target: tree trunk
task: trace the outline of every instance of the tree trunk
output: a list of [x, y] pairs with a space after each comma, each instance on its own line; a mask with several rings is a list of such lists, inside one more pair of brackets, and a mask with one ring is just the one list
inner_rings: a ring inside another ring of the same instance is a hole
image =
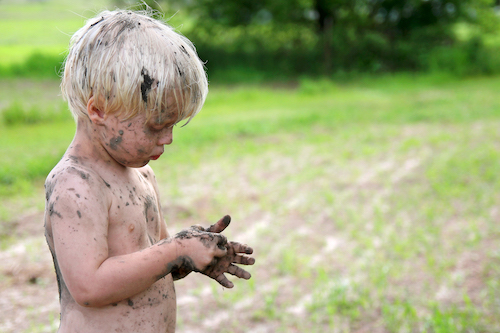
[[323, 63], [325, 74], [330, 74], [332, 71], [332, 40], [333, 30], [335, 22], [335, 16], [333, 11], [329, 10], [328, 1], [330, 0], [316, 0], [315, 4], [315, 8], [318, 14], [318, 33], [322, 42]]

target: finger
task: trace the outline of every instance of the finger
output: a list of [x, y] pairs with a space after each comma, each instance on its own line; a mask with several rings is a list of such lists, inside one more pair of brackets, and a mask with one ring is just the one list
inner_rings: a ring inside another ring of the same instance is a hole
[[221, 232], [230, 224], [231, 218], [229, 215], [227, 215], [222, 218], [216, 223], [207, 228], [206, 231], [215, 233], [219, 233]]
[[205, 231], [204, 227], [200, 226], [202, 225], [196, 224], [198, 225], [192, 225], [191, 228], [196, 229], [200, 231]]
[[228, 268], [227, 271], [228, 273], [233, 275], [247, 280], [251, 278], [251, 274], [245, 270], [240, 267], [236, 266], [231, 264]]
[[247, 245], [236, 242], [230, 242], [229, 244], [233, 249], [235, 253], [240, 253], [251, 254], [253, 253], [253, 249]]
[[234, 284], [230, 281], [228, 280], [224, 274], [221, 274], [215, 278], [216, 281], [223, 286], [227, 288], [233, 288], [234, 286]]
[[233, 262], [233, 263], [238, 264], [249, 265], [253, 265], [255, 262], [255, 258], [246, 256], [238, 255], [234, 257]]

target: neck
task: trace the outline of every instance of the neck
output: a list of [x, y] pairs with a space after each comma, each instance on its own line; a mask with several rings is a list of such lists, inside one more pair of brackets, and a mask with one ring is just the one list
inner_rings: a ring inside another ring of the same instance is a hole
[[[99, 126], [94, 124], [88, 119], [79, 118], [77, 122], [76, 132], [72, 142], [67, 151], [66, 154], [79, 163], [83, 165], [87, 165], [100, 168], [115, 169], [121, 171], [129, 169], [115, 161], [108, 153], [104, 147], [103, 138]], [[92, 163], [86, 163], [86, 161], [92, 161]]]

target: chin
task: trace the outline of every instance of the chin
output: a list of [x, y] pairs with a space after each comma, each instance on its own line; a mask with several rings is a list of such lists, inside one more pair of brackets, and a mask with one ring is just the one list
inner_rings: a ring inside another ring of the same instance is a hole
[[141, 168], [147, 165], [150, 161], [151, 160], [146, 160], [144, 161], [137, 162], [123, 161], [119, 163], [123, 165], [123, 166], [131, 168]]
[[127, 167], [136, 168], [141, 168], [147, 165], [149, 165], [147, 164], [151, 161], [148, 160], [140, 163], [130, 165]]

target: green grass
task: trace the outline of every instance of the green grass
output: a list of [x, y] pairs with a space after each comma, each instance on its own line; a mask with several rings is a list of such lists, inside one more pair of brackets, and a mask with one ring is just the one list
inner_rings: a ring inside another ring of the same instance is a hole
[[72, 1], [50, 0], [52, 1], [35, 2], [27, 1], [5, 2], [0, 3], [0, 30], [6, 32], [0, 38], [0, 64], [4, 65], [14, 63], [20, 63], [36, 51], [46, 54], [59, 55], [66, 51], [71, 35], [82, 26], [85, 20], [82, 16], [90, 16], [101, 6], [95, 1]]
[[[94, 0], [74, 0], [70, 1], [58, 0], [31, 1], [27, 0], [0, 1], [0, 31], [5, 32], [0, 35], [0, 67], [8, 67], [12, 65], [21, 65], [34, 54], [41, 54], [46, 56], [63, 58], [67, 50], [71, 35], [84, 25], [86, 20], [94, 16], [102, 10], [107, 9], [112, 10], [116, 8], [118, 3], [122, 8], [132, 1]], [[174, 9], [164, 8], [169, 22], [172, 26], [181, 30], [190, 24], [182, 11], [177, 13]], [[36, 76], [36, 72], [31, 74]]]
[[[456, 82], [434, 77], [398, 76], [333, 85], [311, 92], [310, 88], [294, 91], [247, 88], [232, 91], [217, 90], [198, 119], [179, 132], [178, 143], [169, 149], [166, 165], [180, 163], [179, 171], [192, 167], [199, 172], [207, 172], [207, 165], [217, 165], [222, 176], [207, 180], [206, 187], [223, 192], [213, 195], [201, 185], [197, 193], [181, 189], [207, 179], [205, 173], [199, 176], [179, 174], [170, 168], [164, 175], [161, 162], [157, 162], [166, 202], [183, 203], [184, 196], [193, 195], [209, 200], [211, 208], [204, 215], [213, 220], [220, 210], [234, 211], [248, 223], [256, 223], [252, 217], [261, 209], [257, 222], [270, 214], [272, 222], [252, 239], [259, 244], [259, 256], [263, 267], [253, 275], [262, 282], [266, 291], [248, 290], [242, 282], [235, 291], [242, 299], [252, 297], [260, 300], [252, 318], [257, 322], [271, 323], [282, 330], [351, 331], [366, 326], [388, 332], [495, 332], [500, 324], [496, 310], [492, 310], [492, 300], [498, 301], [499, 289], [486, 287], [498, 278], [498, 260], [488, 259], [495, 250], [494, 240], [498, 241], [499, 229], [494, 222], [500, 184], [496, 172], [500, 159], [498, 126], [500, 105], [494, 94], [500, 82], [497, 78], [479, 78]], [[304, 302], [303, 318], [285, 312], [307, 294], [311, 297]], [[325, 236], [332, 237], [339, 247], [323, 254], [321, 248], [328, 248]], [[470, 256], [477, 256], [478, 269], [469, 272]], [[236, 296], [232, 295], [222, 307], [231, 307]], [[471, 289], [471, 283], [480, 283], [479, 290]], [[486, 290], [494, 294], [485, 298]], [[213, 298], [225, 297], [225, 292]]]
[[[500, 100], [496, 99], [500, 77], [476, 78], [457, 81], [444, 76], [401, 75], [339, 82], [302, 80], [297, 89], [262, 86], [212, 86], [205, 108], [187, 127], [174, 129], [174, 141], [160, 160], [151, 163], [158, 179], [164, 212], [171, 233], [195, 223], [208, 223], [227, 213], [234, 218], [226, 233], [228, 237], [254, 246], [257, 264], [251, 268], [252, 281], [236, 281], [234, 290], [225, 290], [198, 275], [177, 282], [178, 297], [190, 297], [179, 305], [179, 332], [195, 329], [228, 332], [247, 332], [265, 328], [270, 331], [353, 332], [361, 330], [391, 332], [495, 332], [500, 331], [500, 267], [499, 242], [500, 166]], [[56, 121], [29, 125], [0, 125], [3, 176], [18, 179], [20, 185], [0, 183], [5, 199], [0, 209], [2, 225], [6, 225], [15, 218], [18, 209], [28, 204], [43, 209], [42, 180], [72, 139], [74, 128], [72, 121]], [[57, 84], [35, 83], [31, 84], [31, 100], [44, 99], [45, 111], [57, 106]], [[26, 80], [0, 84], [11, 91], [0, 92], [14, 101], [21, 101], [19, 86], [26, 85]], [[34, 314], [26, 332], [35, 332], [54, 323]], [[40, 84], [48, 89], [36, 92]]]

